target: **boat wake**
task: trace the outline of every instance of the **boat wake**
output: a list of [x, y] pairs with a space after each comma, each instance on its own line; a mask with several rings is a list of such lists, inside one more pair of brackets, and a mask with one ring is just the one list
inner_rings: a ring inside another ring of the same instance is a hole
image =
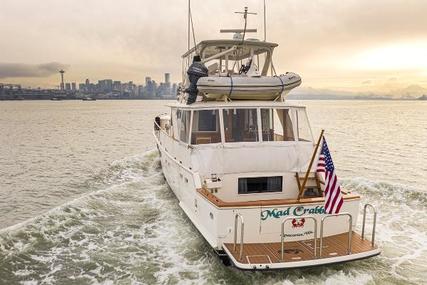
[[424, 261], [427, 257], [427, 251], [423, 246], [427, 241], [425, 221], [427, 217], [427, 194], [405, 186], [373, 182], [359, 178], [344, 180], [344, 186], [369, 198], [369, 202], [376, 204], [381, 214], [378, 220], [376, 239], [383, 249], [383, 254], [377, 258], [340, 265], [305, 269], [270, 272], [242, 272], [222, 265], [209, 246], [181, 211], [177, 201], [164, 180], [157, 152], [153, 150], [140, 155], [113, 162], [108, 168], [83, 183], [87, 185], [88, 193], [35, 218], [0, 231], [0, 283], [55, 284], [73, 283], [78, 284], [96, 283], [171, 284], [187, 283], [202, 284], [208, 283], [287, 284], [367, 284], [379, 279], [395, 283], [404, 282], [420, 284], [427, 278]]

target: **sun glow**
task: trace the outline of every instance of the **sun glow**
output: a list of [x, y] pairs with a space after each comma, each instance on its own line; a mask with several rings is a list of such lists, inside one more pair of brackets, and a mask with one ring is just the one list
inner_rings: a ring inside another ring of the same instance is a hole
[[373, 70], [412, 70], [427, 71], [427, 41], [421, 41], [423, 42], [403, 43], [395, 44], [367, 50], [350, 59], [351, 65], [358, 69]]

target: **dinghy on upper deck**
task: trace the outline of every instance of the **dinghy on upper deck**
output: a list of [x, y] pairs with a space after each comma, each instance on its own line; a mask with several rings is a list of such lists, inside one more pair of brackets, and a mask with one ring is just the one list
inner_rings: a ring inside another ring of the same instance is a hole
[[[242, 30], [234, 29], [230, 30], [221, 30], [221, 32], [231, 32], [235, 33], [233, 39], [229, 40], [209, 40], [203, 41], [182, 56], [187, 59], [187, 63], [192, 54], [197, 55], [198, 65], [208, 71], [196, 77], [196, 83], [198, 94], [202, 96], [204, 100], [276, 100], [280, 98], [284, 98], [293, 88], [298, 87], [301, 83], [301, 78], [298, 74], [291, 72], [287, 72], [284, 74], [276, 74], [272, 59], [273, 51], [277, 44], [255, 39], [244, 40], [242, 34]], [[246, 30], [246, 32], [257, 31], [255, 30]], [[191, 72], [191, 65], [187, 72]]]

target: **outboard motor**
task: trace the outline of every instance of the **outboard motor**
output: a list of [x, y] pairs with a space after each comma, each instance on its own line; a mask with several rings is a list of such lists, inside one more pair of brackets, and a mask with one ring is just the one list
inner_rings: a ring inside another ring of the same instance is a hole
[[198, 92], [197, 85], [199, 78], [208, 76], [208, 70], [206, 66], [201, 62], [201, 60], [200, 56], [194, 56], [193, 61], [193, 62], [190, 66], [187, 72], [189, 78], [190, 84], [189, 88], [185, 89], [188, 94], [187, 105], [189, 105], [195, 102], [197, 97]]

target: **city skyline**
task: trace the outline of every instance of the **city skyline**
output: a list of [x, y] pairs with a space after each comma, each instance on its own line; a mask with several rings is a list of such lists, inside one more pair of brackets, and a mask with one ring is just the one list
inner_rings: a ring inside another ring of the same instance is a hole
[[[126, 0], [121, 2], [93, 0], [84, 3], [67, 0], [59, 2], [52, 0], [40, 1], [26, 0], [24, 11], [21, 2], [3, 0], [0, 18], [3, 24], [0, 29], [4, 39], [0, 44], [0, 82], [19, 83], [29, 86], [52, 87], [57, 85], [57, 71], [63, 69], [67, 72], [69, 81], [81, 81], [83, 76], [96, 79], [109, 78], [125, 81], [143, 82], [143, 74], [152, 74], [153, 78], [161, 78], [163, 69], [173, 73], [172, 81], [181, 81], [181, 55], [187, 50], [186, 1], [144, 1]], [[276, 42], [281, 46], [275, 53], [275, 66], [279, 73], [293, 71], [302, 75], [303, 83], [302, 88], [326, 89], [356, 92], [395, 93], [412, 85], [427, 89], [427, 34], [425, 34], [427, 1], [413, 0], [409, 6], [404, 0], [379, 0], [374, 2], [366, 0], [332, 1], [313, 2], [269, 0], [267, 4], [267, 40]], [[262, 38], [262, 1], [251, 0], [233, 1], [218, 0], [214, 1], [192, 2], [196, 40], [225, 37], [218, 32], [222, 28], [242, 28], [242, 19], [233, 13], [247, 6], [259, 15], [249, 17], [249, 28], [259, 28], [251, 37]], [[221, 22], [208, 20], [214, 15], [221, 16]]]
[[145, 76], [144, 84], [137, 84], [132, 81], [123, 82], [119, 80], [111, 79], [103, 79], [92, 81], [87, 77], [83, 82], [68, 82], [64, 75], [66, 72], [62, 69], [57, 73], [60, 75], [58, 88], [31, 88], [23, 86], [19, 84], [10, 84], [0, 82], [0, 100], [36, 100], [40, 99], [44, 100], [49, 99], [81, 99], [85, 98], [100, 99], [175, 99], [178, 89], [178, 84], [171, 81], [171, 74], [167, 72], [164, 75], [163, 81], [158, 82], [154, 80], [149, 76]]

